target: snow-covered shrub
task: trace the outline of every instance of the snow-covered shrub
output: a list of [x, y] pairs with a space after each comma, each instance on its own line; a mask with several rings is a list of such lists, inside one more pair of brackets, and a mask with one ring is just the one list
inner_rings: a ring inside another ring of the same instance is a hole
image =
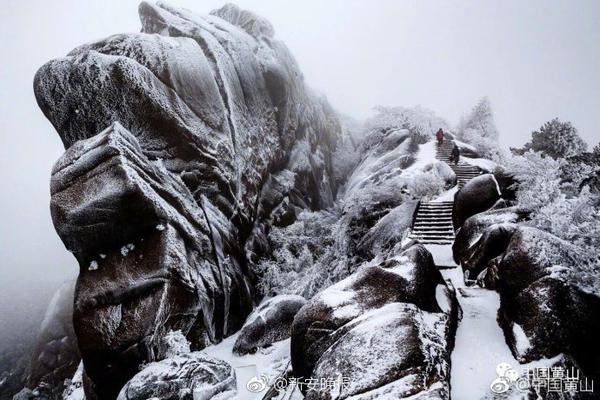
[[322, 288], [330, 285], [344, 278], [348, 273], [346, 266], [344, 255], [337, 251], [336, 236], [340, 214], [334, 211], [305, 212], [301, 213], [293, 224], [286, 227], [274, 227], [270, 233], [269, 240], [273, 249], [273, 258], [262, 260], [258, 267], [261, 278], [259, 286], [263, 294], [267, 295], [290, 294], [297, 294], [309, 298]]
[[457, 128], [457, 138], [474, 146], [480, 155], [498, 162], [503, 157], [498, 144], [498, 131], [495, 125], [490, 103], [487, 98], [482, 98], [467, 116], [462, 118]]
[[191, 352], [190, 348], [190, 344], [181, 331], [177, 330], [178, 331], [171, 331], [166, 334], [163, 340], [165, 351], [164, 357], [169, 358], [189, 353]]
[[[544, 157], [541, 153], [529, 151], [520, 156], [512, 156], [508, 164], [508, 170], [519, 182], [519, 188], [517, 192], [517, 201], [520, 208], [531, 213], [528, 224], [551, 233], [563, 239], [596, 253], [600, 245], [600, 194], [592, 192], [588, 185], [580, 186], [585, 177], [589, 175], [593, 167], [585, 164], [580, 164], [578, 168], [565, 168], [569, 161], [561, 158]], [[571, 176], [564, 176], [566, 170]]]
[[430, 140], [434, 137], [437, 130], [442, 128], [445, 132], [450, 130], [449, 124], [443, 119], [439, 117], [431, 110], [418, 106], [412, 108], [402, 107], [392, 107], [378, 106], [374, 108], [376, 114], [365, 122], [365, 130], [370, 131], [384, 127], [399, 129], [407, 129], [413, 136], [416, 143], [424, 143]]
[[452, 170], [448, 166], [449, 172], [444, 168], [438, 165], [439, 163], [432, 164], [429, 164], [422, 168], [415, 171], [404, 178], [407, 192], [415, 199], [420, 199], [424, 201], [428, 201], [434, 198], [440, 194], [449, 186], [449, 182], [453, 181], [455, 176]]
[[523, 148], [510, 148], [513, 153], [521, 155], [530, 150], [536, 151], [554, 158], [564, 157], [563, 158], [574, 156], [583, 152], [587, 149], [587, 144], [579, 136], [575, 127], [569, 121], [563, 122], [555, 118], [543, 124], [538, 131], [532, 132], [532, 137], [530, 142], [526, 143]]

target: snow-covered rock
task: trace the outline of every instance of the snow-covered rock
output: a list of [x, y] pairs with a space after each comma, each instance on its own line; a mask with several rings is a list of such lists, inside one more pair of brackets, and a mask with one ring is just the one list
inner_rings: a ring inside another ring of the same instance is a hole
[[485, 174], [469, 180], [455, 195], [453, 210], [453, 223], [455, 228], [459, 228], [469, 217], [489, 209], [501, 198], [501, 192], [497, 182], [492, 174]]
[[486, 228], [479, 239], [460, 255], [460, 264], [465, 272], [468, 272], [469, 278], [474, 279], [484, 270], [489, 267], [493, 267], [489, 263], [495, 258], [502, 255], [505, 252], [512, 237], [517, 228], [517, 225], [510, 223], [493, 224]]
[[81, 358], [79, 352], [72, 319], [73, 311], [73, 295], [75, 288], [75, 280], [64, 282], [53, 296], [47, 308], [44, 318], [40, 327], [40, 331], [27, 368], [26, 386], [34, 391], [43, 392], [51, 396], [60, 396], [64, 388], [65, 379], [71, 378], [76, 370]]
[[597, 338], [600, 334], [600, 323], [597, 318], [589, 318], [593, 315], [600, 315], [600, 295], [597, 290], [590, 290], [583, 285], [581, 268], [587, 263], [588, 255], [582, 253], [579, 248], [546, 232], [533, 228], [521, 226], [514, 233], [497, 267], [497, 280], [496, 285], [501, 298], [499, 318], [512, 351], [517, 359], [527, 362], [544, 358], [550, 358], [562, 353], [571, 355], [586, 375], [594, 379], [600, 377], [600, 345]]
[[[302, 378], [335, 379], [340, 376], [349, 378], [349, 386], [340, 387], [341, 393], [308, 390], [307, 399], [332, 399], [361, 394], [362, 398], [373, 398], [383, 393], [400, 398], [423, 391], [432, 390], [437, 384], [445, 394], [439, 398], [448, 398], [448, 365], [451, 339], [459, 316], [453, 291], [446, 286], [428, 251], [422, 245], [415, 245], [378, 265], [363, 267], [347, 278], [317, 294], [296, 316], [292, 329], [292, 362], [294, 374]], [[441, 286], [444, 300], [435, 294]]]
[[506, 224], [515, 223], [521, 220], [524, 216], [519, 211], [517, 207], [503, 207], [496, 209], [493, 206], [492, 209], [476, 214], [466, 219], [464, 223], [459, 228], [456, 233], [456, 237], [452, 246], [453, 250], [453, 256], [456, 264], [460, 265], [468, 258], [469, 250], [482, 236], [487, 228], [497, 224]]
[[336, 339], [317, 361], [312, 377], [319, 382], [340, 377], [344, 380], [339, 387], [327, 390], [317, 386], [308, 390], [305, 399], [309, 400], [324, 399], [341, 399], [350, 397], [354, 399], [411, 398], [415, 395], [435, 399], [449, 399], [449, 355], [450, 351], [444, 331], [449, 328], [446, 314], [423, 311], [413, 304], [393, 302], [369, 311], [338, 329], [333, 335]]
[[118, 395], [117, 400], [144, 400], [154, 398], [164, 400], [220, 399], [221, 400], [234, 398], [236, 387], [236, 380], [235, 373], [232, 367], [223, 361], [211, 358], [199, 352], [195, 352], [166, 359], [148, 364], [143, 369], [127, 382]]
[[289, 338], [291, 334], [291, 327], [294, 317], [300, 308], [306, 304], [306, 300], [303, 297], [295, 295], [278, 295], [263, 302], [249, 317], [240, 331], [233, 348], [233, 352], [237, 354], [242, 354], [253, 353], [259, 348], [268, 346], [275, 342]]
[[302, 210], [317, 210], [331, 205], [341, 182], [333, 170], [333, 159], [340, 141], [341, 127], [336, 114], [324, 99], [307, 88], [296, 63], [283, 43], [275, 39], [272, 26], [261, 17], [230, 4], [204, 17], [165, 5], [142, 2], [139, 9], [143, 32], [117, 35], [78, 47], [66, 56], [43, 65], [35, 76], [34, 89], [39, 106], [57, 130], [68, 152], [55, 165], [52, 180], [52, 215], [58, 234], [82, 266], [75, 297], [74, 322], [87, 376], [100, 397], [114, 397], [141, 363], [164, 357], [163, 335], [172, 330], [180, 330], [197, 350], [238, 330], [256, 302], [256, 261], [268, 254], [266, 235], [273, 224], [290, 225]]

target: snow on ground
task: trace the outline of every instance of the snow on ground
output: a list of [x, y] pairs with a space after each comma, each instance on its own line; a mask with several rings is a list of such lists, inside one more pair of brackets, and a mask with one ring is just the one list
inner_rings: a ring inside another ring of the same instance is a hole
[[455, 348], [451, 357], [453, 367], [451, 377], [452, 398], [459, 399], [482, 399], [491, 394], [490, 385], [494, 379], [498, 378], [496, 371], [497, 364], [508, 363], [514, 368], [519, 364], [512, 355], [505, 341], [503, 333], [496, 320], [497, 310], [499, 306], [499, 295], [493, 291], [476, 287], [463, 287], [457, 290], [457, 295], [463, 312], [463, 316], [457, 330]]
[[453, 139], [455, 143], [456, 144], [461, 148], [466, 148], [474, 152], [477, 152], [477, 149], [473, 146], [467, 143], [460, 141], [456, 139]]
[[453, 259], [451, 246], [447, 245], [425, 244], [424, 243], [424, 247], [432, 254], [435, 264], [439, 267], [457, 267]]
[[454, 201], [454, 196], [458, 190], [458, 186], [455, 186], [450, 189], [440, 194], [440, 195], [431, 201], [435, 202]]
[[522, 399], [527, 397], [513, 387], [507, 392], [500, 395], [494, 394], [489, 387], [493, 381], [499, 377], [497, 372], [498, 364], [507, 363], [521, 376], [529, 369], [550, 366], [559, 360], [561, 356], [550, 359], [544, 359], [527, 364], [520, 364], [514, 357], [505, 341], [504, 335], [496, 320], [498, 309], [500, 305], [499, 295], [494, 291], [474, 286], [469, 287], [465, 286], [460, 267], [449, 270], [442, 270], [445, 279], [451, 280], [457, 290], [457, 297], [463, 312], [456, 335], [455, 347], [451, 356], [452, 367], [451, 374], [451, 395], [453, 399], [461, 400], [465, 399]]
[[233, 346], [239, 334], [235, 334], [215, 345], [210, 346], [201, 351], [212, 357], [223, 360], [231, 365], [235, 370], [237, 382], [237, 393], [236, 400], [252, 400], [261, 399], [265, 393], [266, 389], [258, 393], [253, 393], [247, 390], [246, 385], [252, 378], [259, 378], [264, 375], [269, 383], [273, 383], [283, 370], [287, 369], [290, 358], [289, 350], [290, 348], [290, 339], [277, 342], [268, 348], [260, 349], [254, 354], [250, 354], [241, 356], [235, 355], [232, 351]]
[[479, 167], [480, 168], [485, 171], [490, 172], [494, 171], [498, 166], [498, 164], [491, 160], [483, 158], [472, 158], [464, 156], [463, 157], [462, 155], [461, 160], [468, 164]]
[[426, 165], [437, 161], [436, 156], [436, 142], [432, 140], [423, 144], [419, 145], [419, 149], [416, 155], [416, 159], [415, 163], [410, 166], [409, 168], [421, 169], [426, 166]]

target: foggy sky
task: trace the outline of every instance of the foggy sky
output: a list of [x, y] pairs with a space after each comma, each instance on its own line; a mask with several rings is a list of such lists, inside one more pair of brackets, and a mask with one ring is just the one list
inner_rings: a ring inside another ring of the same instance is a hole
[[[309, 85], [326, 95], [336, 110], [358, 118], [367, 117], [374, 105], [420, 105], [432, 109], [453, 124], [483, 96], [489, 96], [504, 147], [522, 144], [543, 122], [554, 117], [572, 121], [590, 146], [599, 141], [596, 131], [600, 122], [600, 1], [594, 1], [362, 1], [334, 0], [259, 1], [241, 0], [237, 4], [261, 14], [273, 23], [278, 38], [285, 42], [297, 59]], [[0, 74], [0, 169], [2, 188], [0, 192], [0, 305], [10, 305], [6, 311], [0, 307], [0, 324], [19, 309], [12, 306], [34, 301], [49, 286], [54, 287], [65, 278], [76, 274], [76, 263], [55, 234], [49, 216], [49, 182], [51, 166], [63, 150], [57, 134], [38, 109], [32, 91], [32, 79], [37, 68], [50, 59], [62, 56], [78, 45], [116, 33], [140, 31], [136, 1], [36, 1], [4, 0], [1, 7]], [[173, 0], [170, 4], [205, 13], [225, 3], [217, 0], [188, 1]]]

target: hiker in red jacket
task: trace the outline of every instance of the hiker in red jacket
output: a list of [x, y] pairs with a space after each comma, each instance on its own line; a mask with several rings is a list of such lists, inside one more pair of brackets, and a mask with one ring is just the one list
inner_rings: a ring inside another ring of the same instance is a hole
[[444, 136], [443, 130], [441, 128], [437, 131], [436, 136], [438, 142], [438, 146], [441, 146], [443, 142]]

